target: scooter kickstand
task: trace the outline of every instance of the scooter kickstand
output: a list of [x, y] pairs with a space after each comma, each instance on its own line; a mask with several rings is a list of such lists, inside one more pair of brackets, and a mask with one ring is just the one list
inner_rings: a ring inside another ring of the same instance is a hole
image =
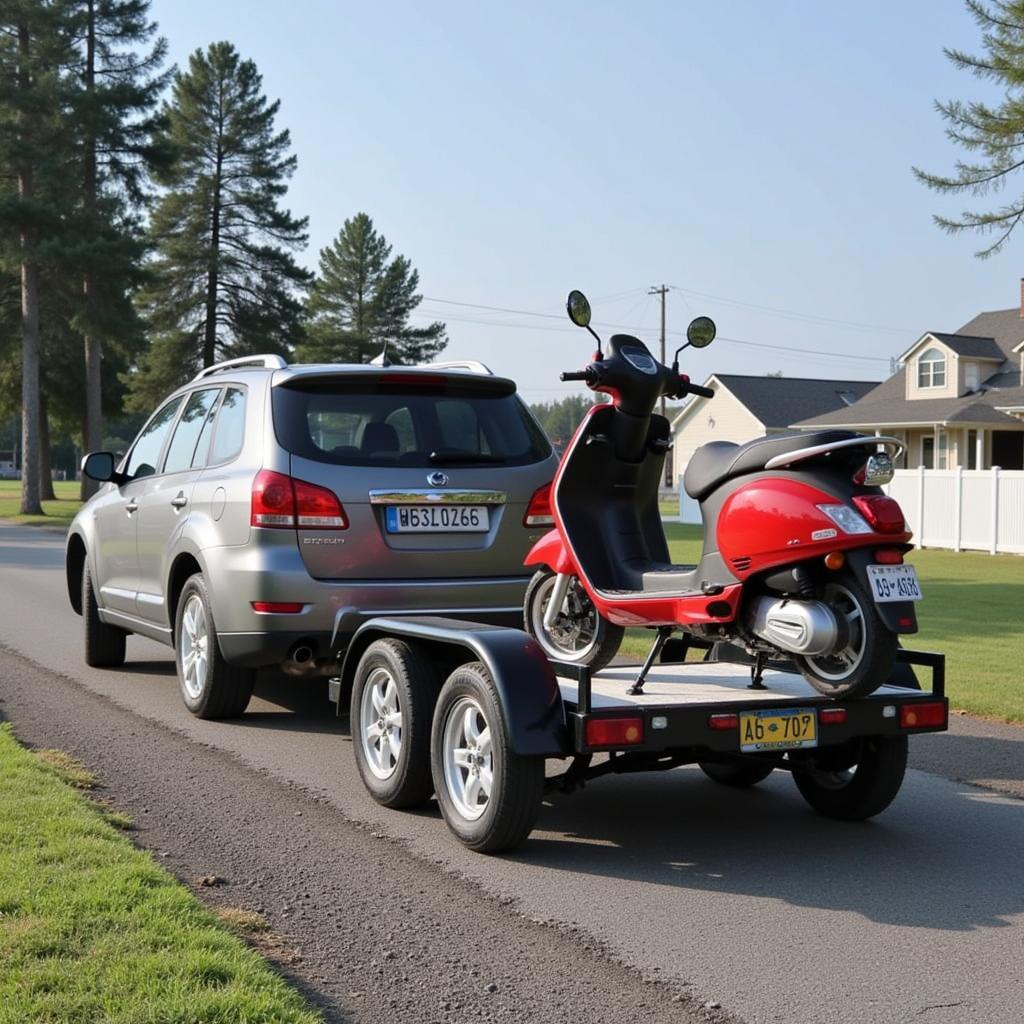
[[636, 679], [626, 691], [626, 695], [638, 695], [643, 693], [643, 687], [647, 675], [671, 634], [674, 628], [670, 626], [658, 627], [657, 637]]
[[760, 653], [755, 655], [755, 662], [751, 669], [751, 682], [747, 688], [757, 690], [767, 690], [768, 688], [763, 684], [762, 679], [764, 668], [764, 655]]

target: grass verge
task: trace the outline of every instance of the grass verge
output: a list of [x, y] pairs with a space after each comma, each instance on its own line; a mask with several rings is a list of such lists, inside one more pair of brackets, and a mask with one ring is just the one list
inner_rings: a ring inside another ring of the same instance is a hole
[[[920, 633], [907, 639], [907, 646], [944, 653], [947, 659], [947, 693], [953, 706], [973, 714], [1024, 723], [1024, 557], [930, 549], [913, 551], [907, 560], [916, 566], [925, 598], [918, 606]], [[694, 563], [701, 557], [702, 532], [699, 526], [665, 523], [665, 529], [673, 562]], [[654, 637], [648, 630], [629, 630], [621, 652], [638, 660], [646, 654]]]
[[82, 504], [79, 499], [80, 485], [77, 481], [54, 481], [56, 500], [42, 502], [44, 515], [23, 515], [19, 513], [21, 488], [21, 482], [16, 480], [0, 480], [0, 517], [23, 525], [68, 526]]
[[67, 759], [35, 756], [16, 742], [8, 725], [0, 726], [0, 1021], [44, 1021], [61, 1024], [201, 1021], [205, 1024], [272, 1021], [314, 1024], [321, 1019], [263, 960], [144, 852], [137, 849], [105, 820], [104, 812], [64, 781], [69, 771], [77, 786], [92, 785], [81, 766]]

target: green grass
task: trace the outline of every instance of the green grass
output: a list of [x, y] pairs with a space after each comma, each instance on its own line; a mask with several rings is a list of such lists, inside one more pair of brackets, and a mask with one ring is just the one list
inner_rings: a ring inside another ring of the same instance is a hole
[[[906, 646], [945, 653], [947, 661], [947, 693], [954, 708], [1007, 721], [1024, 722], [1024, 558], [1013, 555], [998, 555], [930, 549], [914, 551], [908, 559], [917, 569], [925, 597], [918, 607], [920, 633], [906, 639]], [[692, 564], [700, 558], [703, 534], [699, 526], [664, 524], [673, 561]], [[648, 630], [629, 630], [621, 652], [633, 658], [642, 658], [654, 637]]]
[[79, 765], [50, 755], [45, 760], [18, 746], [7, 725], [0, 727], [0, 1022], [46, 1021], [50, 1024], [158, 1024], [269, 1022], [312, 1024], [320, 1019], [256, 952], [224, 925], [187, 890], [104, 820], [104, 813], [62, 779], [66, 773], [86, 784]]
[[25, 525], [68, 526], [82, 504], [79, 499], [80, 485], [78, 481], [54, 481], [56, 500], [42, 502], [44, 515], [23, 515], [19, 513], [20, 504], [21, 482], [16, 480], [0, 480], [0, 519], [7, 519]]

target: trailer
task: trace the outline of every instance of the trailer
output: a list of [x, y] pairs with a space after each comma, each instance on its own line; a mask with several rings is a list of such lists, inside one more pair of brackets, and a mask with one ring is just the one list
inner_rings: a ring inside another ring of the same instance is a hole
[[[356, 763], [363, 782], [376, 802], [395, 809], [420, 807], [435, 795], [448, 828], [470, 849], [492, 853], [511, 849], [526, 840], [537, 819], [545, 791], [570, 792], [604, 775], [663, 770], [696, 763], [711, 780], [728, 787], [753, 786], [777, 770], [789, 772], [802, 796], [815, 811], [838, 820], [863, 820], [881, 812], [895, 799], [905, 776], [909, 735], [948, 729], [948, 704], [944, 690], [944, 656], [900, 649], [891, 681], [864, 699], [838, 700], [822, 696], [785, 663], [745, 664], [742, 652], [700, 639], [672, 640], [660, 646], [659, 664], [613, 665], [593, 675], [586, 666], [549, 661], [535, 641], [521, 630], [442, 617], [375, 617], [335, 633], [345, 642], [340, 674], [330, 682], [330, 695], [341, 715], [348, 708]], [[923, 690], [913, 668], [929, 676]]]

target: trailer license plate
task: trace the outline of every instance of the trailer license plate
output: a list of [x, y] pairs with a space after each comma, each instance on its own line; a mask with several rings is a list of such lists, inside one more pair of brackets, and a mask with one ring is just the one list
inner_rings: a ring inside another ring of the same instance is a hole
[[813, 708], [796, 708], [792, 709], [771, 709], [740, 712], [740, 752], [759, 752], [782, 749], [790, 749], [817, 746], [817, 717]]
[[386, 532], [395, 533], [487, 532], [489, 528], [489, 510], [487, 506], [447, 504], [424, 506], [387, 506], [385, 510]]
[[873, 598], [876, 603], [885, 603], [901, 601], [919, 601], [923, 597], [914, 566], [905, 565], [870, 565], [866, 567]]

